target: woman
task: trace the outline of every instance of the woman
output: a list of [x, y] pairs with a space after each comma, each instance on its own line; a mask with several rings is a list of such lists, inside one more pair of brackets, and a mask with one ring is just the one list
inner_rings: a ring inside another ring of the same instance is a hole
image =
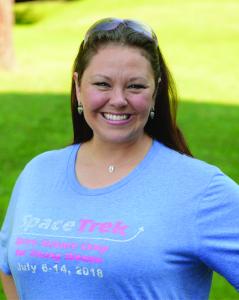
[[156, 36], [147, 26], [132, 20], [103, 19], [93, 25], [87, 32], [74, 64], [71, 102], [74, 133], [74, 144], [60, 150], [52, 151], [39, 155], [27, 165], [17, 181], [1, 233], [0, 264], [4, 286], [7, 294], [13, 293], [15, 283], [19, 299], [43, 300], [52, 299], [163, 299], [208, 299], [213, 269], [223, 275], [235, 288], [239, 290], [239, 186], [217, 168], [193, 158], [176, 123], [176, 98], [172, 80], [159, 49]]

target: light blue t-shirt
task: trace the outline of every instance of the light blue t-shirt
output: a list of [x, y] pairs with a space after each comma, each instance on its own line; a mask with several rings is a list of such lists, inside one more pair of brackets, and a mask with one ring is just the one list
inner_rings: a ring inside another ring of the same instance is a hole
[[75, 158], [80, 145], [72, 145], [60, 150], [43, 153], [32, 160], [25, 168], [19, 177], [14, 189], [6, 217], [0, 235], [0, 267], [2, 271], [13, 276], [21, 300], [175, 300], [204, 300], [208, 299], [213, 269], [225, 277], [239, 291], [239, 186], [222, 173], [218, 168], [174, 151], [155, 141], [149, 151], [141, 163], [127, 176], [118, 182], [105, 188], [91, 189], [82, 186], [77, 180], [75, 173]]

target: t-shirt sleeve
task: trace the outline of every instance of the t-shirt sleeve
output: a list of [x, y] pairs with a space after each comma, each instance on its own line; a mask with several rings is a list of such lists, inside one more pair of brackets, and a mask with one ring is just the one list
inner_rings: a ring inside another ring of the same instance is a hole
[[10, 275], [11, 271], [8, 262], [8, 244], [13, 225], [14, 220], [15, 208], [18, 196], [21, 178], [19, 177], [15, 184], [9, 204], [5, 218], [0, 232], [0, 270], [4, 272], [5, 274]]
[[200, 203], [197, 218], [197, 229], [198, 243], [197, 248], [200, 259], [210, 268], [220, 274], [225, 278], [239, 291], [239, 186], [232, 180], [221, 172], [218, 172], [212, 179]]

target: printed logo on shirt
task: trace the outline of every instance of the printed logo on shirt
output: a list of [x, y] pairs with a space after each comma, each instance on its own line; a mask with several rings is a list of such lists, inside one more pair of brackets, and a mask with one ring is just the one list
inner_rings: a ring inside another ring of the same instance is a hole
[[[144, 227], [139, 227], [134, 233], [123, 220], [109, 221], [99, 221], [88, 218], [82, 218], [78, 220], [67, 220], [47, 218], [43, 218], [29, 214], [24, 216], [19, 226], [20, 234], [16, 236], [15, 245], [16, 249], [15, 254], [21, 261], [17, 262], [17, 270], [20, 272], [30, 272], [34, 275], [39, 269], [43, 272], [62, 272], [62, 270], [69, 275], [72, 274], [82, 275], [86, 274], [103, 278], [103, 271], [100, 267], [105, 260], [107, 253], [110, 249], [112, 243], [128, 243], [134, 240], [144, 231]], [[31, 263], [31, 261], [39, 261], [40, 265]], [[75, 265], [75, 270], [72, 270], [72, 264]], [[91, 267], [95, 265], [96, 269]], [[84, 272], [82, 268], [86, 268]]]

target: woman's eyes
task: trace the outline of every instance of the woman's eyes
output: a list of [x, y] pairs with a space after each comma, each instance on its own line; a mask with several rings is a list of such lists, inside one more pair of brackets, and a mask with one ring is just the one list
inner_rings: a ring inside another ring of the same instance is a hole
[[110, 87], [110, 85], [106, 82], [95, 82], [94, 85], [101, 87]]
[[131, 89], [137, 89], [135, 90], [141, 89], [145, 89], [146, 87], [144, 85], [140, 84], [131, 84], [127, 87]]
[[[138, 90], [147, 88], [146, 87], [146, 86], [142, 84], [129, 84], [127, 87], [127, 89]], [[100, 87], [105, 88], [109, 88], [112, 86], [109, 83], [105, 82], [95, 82], [94, 85]]]

